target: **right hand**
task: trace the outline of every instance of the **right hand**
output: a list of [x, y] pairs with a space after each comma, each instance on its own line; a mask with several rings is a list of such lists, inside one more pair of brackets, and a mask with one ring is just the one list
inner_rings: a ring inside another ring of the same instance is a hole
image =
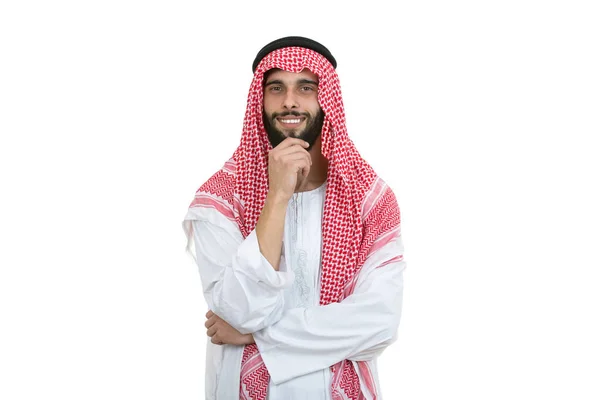
[[205, 322], [205, 326], [207, 329], [207, 335], [211, 338], [211, 342], [218, 345], [228, 344], [239, 345], [247, 345], [255, 343], [252, 334], [242, 334], [217, 315], [210, 310], [206, 314], [207, 321]]
[[[288, 201], [291, 197], [299, 184], [307, 178], [310, 171], [310, 167], [312, 163], [310, 154], [306, 149], [309, 145], [304, 140], [288, 137], [269, 152], [268, 168], [269, 180], [269, 193], [276, 196], [283, 201]], [[301, 182], [297, 182], [300, 178]]]

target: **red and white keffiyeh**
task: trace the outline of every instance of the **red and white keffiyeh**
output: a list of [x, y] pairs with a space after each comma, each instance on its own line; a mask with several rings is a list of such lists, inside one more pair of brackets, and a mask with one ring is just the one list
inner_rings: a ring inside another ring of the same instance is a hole
[[[297, 73], [307, 68], [319, 77], [318, 101], [325, 115], [322, 133], [322, 153], [329, 161], [322, 227], [322, 262], [320, 304], [325, 305], [342, 300], [353, 292], [357, 276], [368, 255], [391, 239], [390, 233], [399, 227], [400, 215], [395, 196], [360, 155], [348, 136], [339, 80], [335, 69], [327, 59], [317, 52], [301, 47], [286, 47], [272, 52], [263, 58], [256, 70], [250, 88], [240, 145], [225, 166], [199, 188], [190, 207], [213, 207], [237, 224], [245, 238], [255, 227], [265, 202], [268, 189], [268, 151], [272, 148], [264, 129], [262, 117], [263, 103], [263, 74], [273, 68]], [[266, 400], [269, 374], [256, 345], [249, 345], [244, 349], [241, 369], [240, 400]], [[357, 373], [350, 361], [345, 360], [331, 367], [332, 375], [331, 395], [334, 400], [357, 400], [363, 398]], [[358, 362], [362, 377], [371, 376], [366, 362]], [[376, 398], [375, 385], [371, 382], [365, 382], [372, 398]]]

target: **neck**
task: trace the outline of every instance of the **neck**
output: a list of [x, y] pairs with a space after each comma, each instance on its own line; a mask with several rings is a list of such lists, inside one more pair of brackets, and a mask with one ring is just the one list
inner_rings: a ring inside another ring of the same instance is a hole
[[321, 137], [318, 137], [309, 152], [311, 156], [312, 163], [309, 174], [306, 179], [302, 180], [299, 179], [295, 192], [302, 192], [316, 189], [322, 185], [327, 178], [328, 166], [328, 160], [321, 154]]

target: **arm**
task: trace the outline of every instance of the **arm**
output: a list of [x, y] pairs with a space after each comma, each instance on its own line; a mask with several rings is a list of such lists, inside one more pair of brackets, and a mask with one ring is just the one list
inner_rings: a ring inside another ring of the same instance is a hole
[[285, 197], [279, 196], [270, 191], [265, 201], [265, 205], [257, 222], [256, 229], [255, 228], [260, 251], [277, 272], [278, 271], [281, 257], [281, 252], [286, 213], [288, 201]]
[[298, 185], [309, 175], [311, 161], [310, 154], [305, 149], [309, 144], [302, 140], [294, 138], [287, 138], [269, 152], [268, 170], [269, 182], [269, 189], [264, 206], [256, 226], [256, 232], [261, 253], [278, 272], [281, 256], [281, 251], [287, 206], [289, 200]]
[[375, 358], [395, 339], [401, 313], [403, 281], [402, 276], [405, 264], [401, 256], [403, 251], [400, 236], [368, 258], [359, 275], [354, 293], [339, 303], [306, 308], [297, 308], [286, 311], [278, 322], [252, 334], [273, 381], [277, 384], [305, 374], [326, 368], [346, 359], [357, 361], [369, 360]]
[[310, 169], [310, 155], [305, 149], [309, 144], [297, 138], [287, 138], [269, 153], [269, 192], [255, 229], [244, 240], [236, 223], [229, 220], [212, 208], [196, 209], [192, 211], [203, 215], [194, 215], [193, 232], [197, 263], [200, 271], [204, 289], [204, 295], [210, 309], [242, 334], [254, 332], [277, 321], [282, 314], [283, 298], [282, 289], [291, 283], [294, 278], [287, 273], [279, 272], [285, 216], [288, 201], [302, 177], [306, 178]]
[[290, 284], [293, 278], [286, 272], [277, 272], [260, 251], [255, 230], [244, 239], [235, 223], [229, 220], [213, 209], [206, 209], [199, 212], [192, 224], [196, 260], [201, 277], [205, 299], [210, 310], [222, 318], [241, 333], [250, 333], [274, 323], [281, 317], [283, 310], [283, 288]]

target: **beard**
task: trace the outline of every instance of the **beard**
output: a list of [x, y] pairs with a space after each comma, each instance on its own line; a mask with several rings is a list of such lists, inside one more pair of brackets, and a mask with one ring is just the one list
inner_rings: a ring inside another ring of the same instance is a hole
[[[263, 111], [263, 123], [268, 136], [268, 138], [273, 148], [280, 144], [284, 140], [288, 137], [300, 138], [310, 144], [306, 151], [310, 151], [317, 139], [321, 134], [322, 128], [324, 121], [324, 112], [320, 109], [314, 117], [307, 113], [301, 113], [294, 111], [279, 113], [271, 113], [270, 119]], [[302, 116], [306, 117], [306, 125], [305, 129], [300, 131], [295, 129], [287, 130], [287, 134], [276, 128], [272, 122], [278, 117], [290, 116]]]

